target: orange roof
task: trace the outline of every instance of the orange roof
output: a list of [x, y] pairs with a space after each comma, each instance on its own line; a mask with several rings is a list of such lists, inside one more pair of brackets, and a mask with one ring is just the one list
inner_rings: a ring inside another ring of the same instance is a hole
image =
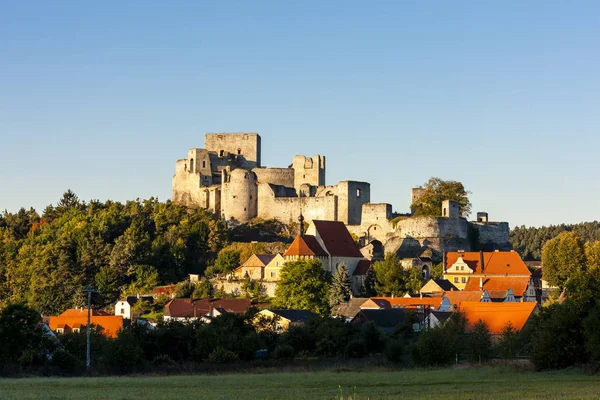
[[[517, 252], [513, 251], [503, 252], [496, 251], [492, 252], [447, 252], [444, 269], [447, 270], [461, 257], [466, 264], [477, 274], [486, 273], [484, 274], [521, 275], [525, 275], [530, 276], [531, 273]], [[483, 258], [483, 271], [481, 264], [481, 258]]]
[[303, 236], [297, 236], [289, 247], [283, 255], [286, 256], [306, 256], [327, 257], [328, 255], [318, 242], [314, 236], [310, 235], [305, 235]]
[[339, 221], [325, 221], [313, 220], [312, 223], [314, 226], [328, 253], [333, 256], [348, 257], [353, 257], [364, 258], [358, 246], [343, 222]]
[[[76, 310], [66, 310], [68, 311], [58, 316], [51, 316], [48, 324], [50, 329], [54, 331], [62, 325], [67, 325], [73, 327], [87, 327], [87, 310], [84, 314]], [[122, 316], [104, 315], [91, 315], [91, 324], [98, 326], [102, 328], [101, 332], [108, 337], [116, 337], [118, 331], [123, 327], [123, 320]], [[73, 313], [73, 311], [80, 313], [79, 314]]]
[[466, 290], [462, 291], [446, 291], [443, 296], [447, 298], [452, 306], [459, 306], [463, 301], [472, 302], [479, 302], [483, 295], [483, 291], [475, 290]]
[[[87, 308], [82, 308], [80, 309], [69, 309], [65, 311], [61, 314], [58, 316], [63, 317], [73, 317], [77, 318], [78, 317], [85, 316], [87, 322]], [[104, 316], [111, 315], [101, 310], [95, 310], [93, 309], [89, 311], [91, 311], [91, 315], [94, 316]]]
[[417, 297], [413, 298], [397, 297], [380, 297], [378, 298], [371, 298], [371, 300], [376, 301], [387, 301], [392, 308], [416, 308], [420, 306], [428, 306], [438, 308], [441, 306], [443, 299], [440, 297], [435, 298], [427, 297], [423, 298]]
[[499, 291], [505, 292], [509, 289], [512, 289], [515, 296], [522, 297], [525, 292], [526, 291], [530, 281], [530, 277], [512, 277], [472, 277], [468, 280], [464, 290], [467, 291], [474, 291], [480, 289], [480, 279], [483, 279], [483, 290], [488, 290], [488, 293]]
[[521, 331], [535, 309], [537, 302], [498, 303], [488, 302], [487, 303], [475, 302], [462, 302], [459, 308], [464, 314], [467, 320], [468, 324], [472, 326], [480, 319], [486, 323], [491, 333], [495, 334], [499, 334], [507, 323], [510, 321], [515, 329]]

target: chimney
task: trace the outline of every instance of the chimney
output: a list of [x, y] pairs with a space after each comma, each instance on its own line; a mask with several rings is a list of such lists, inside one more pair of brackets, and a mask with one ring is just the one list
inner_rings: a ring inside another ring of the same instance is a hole
[[484, 271], [484, 260], [483, 251], [480, 251], [479, 253], [479, 257], [481, 272], [483, 275]]

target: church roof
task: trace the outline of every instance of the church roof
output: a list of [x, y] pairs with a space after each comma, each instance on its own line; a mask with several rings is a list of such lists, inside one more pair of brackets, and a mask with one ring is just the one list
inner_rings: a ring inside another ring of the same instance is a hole
[[292, 243], [284, 253], [284, 257], [291, 256], [307, 256], [324, 257], [328, 257], [327, 253], [321, 246], [318, 242], [315, 236], [309, 235], [302, 236], [297, 236]]
[[324, 244], [327, 251], [331, 256], [348, 257], [353, 257], [364, 258], [358, 246], [343, 222], [337, 221], [324, 221], [314, 220], [312, 221], [320, 238]]

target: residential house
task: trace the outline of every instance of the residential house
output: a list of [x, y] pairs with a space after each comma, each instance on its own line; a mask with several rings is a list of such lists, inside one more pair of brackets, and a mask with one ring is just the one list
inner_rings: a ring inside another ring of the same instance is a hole
[[480, 319], [485, 323], [492, 334], [501, 334], [504, 327], [510, 322], [515, 330], [521, 331], [526, 324], [530, 319], [537, 307], [537, 302], [510, 302], [506, 303], [482, 302], [465, 302], [461, 303], [459, 309], [464, 315], [467, 320], [469, 326], [473, 326]]
[[128, 296], [125, 298], [118, 301], [115, 306], [115, 315], [121, 316], [125, 319], [131, 320], [133, 316], [132, 307], [139, 301], [145, 301], [151, 304], [154, 302], [153, 296], [142, 296], [138, 295], [136, 296]]
[[253, 254], [239, 267], [233, 271], [234, 277], [238, 279], [245, 279], [247, 278], [258, 281], [265, 279], [265, 267], [272, 261], [275, 256], [274, 255], [260, 254]]
[[264, 281], [271, 282], [275, 282], [281, 280], [281, 270], [285, 262], [284, 257], [280, 254], [276, 254], [271, 260], [264, 268]]
[[443, 293], [443, 297], [447, 298], [451, 306], [451, 310], [455, 310], [459, 308], [462, 302], [491, 302], [492, 300], [487, 292], [488, 291], [469, 291], [465, 290], [463, 291], [451, 291]]
[[460, 252], [445, 252], [444, 271], [444, 279], [449, 279], [459, 290], [487, 290], [490, 294], [494, 291], [502, 291], [506, 297], [508, 289], [512, 289], [513, 294], [518, 301], [536, 301], [536, 294], [535, 287], [529, 270], [517, 252], [513, 251], [503, 252], [498, 251], [490, 252]]
[[431, 329], [444, 324], [453, 314], [453, 311], [431, 311], [425, 317], [424, 326]]
[[257, 313], [254, 318], [255, 324], [261, 319], [267, 318], [273, 320], [275, 324], [275, 332], [282, 332], [287, 331], [290, 327], [304, 324], [309, 321], [315, 319], [317, 315], [307, 310], [283, 309], [264, 309]]
[[[406, 323], [404, 322], [413, 323], [407, 320], [407, 313], [409, 310], [398, 308], [388, 308], [386, 309], [361, 309], [350, 322], [357, 326], [362, 327], [370, 323], [374, 324], [377, 329], [381, 331], [389, 334], [393, 333], [397, 326]], [[414, 330], [418, 330], [419, 323], [416, 321], [416, 327], [413, 327]]]
[[436, 293], [452, 291], [458, 291], [459, 289], [455, 286], [447, 279], [432, 279], [428, 280], [418, 292], [425, 294], [426, 293]]
[[190, 321], [201, 320], [205, 322], [210, 322], [210, 318], [216, 317], [224, 312], [239, 314], [244, 314], [251, 304], [250, 299], [200, 299], [180, 298], [171, 300], [164, 306], [163, 315], [163, 319], [166, 321], [176, 320], [174, 321]]
[[348, 323], [360, 312], [362, 304], [366, 302], [370, 298], [352, 298], [347, 302], [342, 303], [332, 308], [332, 316], [344, 318]]
[[[54, 332], [62, 334], [70, 332], [78, 332], [87, 329], [88, 313], [87, 308], [77, 308], [68, 310], [57, 316], [49, 316], [48, 327]], [[118, 332], [124, 326], [124, 320], [122, 316], [111, 315], [105, 312], [97, 310], [91, 310], [90, 323], [105, 336], [115, 338]]]
[[444, 311], [451, 309], [451, 304], [447, 298], [443, 297], [379, 297], [377, 298], [370, 298], [361, 305], [361, 309], [382, 309], [397, 308], [420, 309], [430, 309]]

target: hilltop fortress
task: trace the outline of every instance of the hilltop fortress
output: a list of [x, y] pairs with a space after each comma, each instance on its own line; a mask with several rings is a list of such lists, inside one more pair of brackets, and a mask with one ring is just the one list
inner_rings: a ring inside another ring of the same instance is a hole
[[[374, 204], [370, 202], [370, 183], [357, 181], [343, 181], [328, 187], [325, 182], [325, 157], [320, 155], [309, 157], [296, 155], [288, 168], [269, 168], [261, 166], [261, 137], [256, 133], [206, 133], [205, 138], [205, 148], [193, 148], [188, 151], [187, 157], [176, 161], [176, 171], [172, 181], [172, 198], [175, 203], [191, 206], [197, 206], [218, 214], [226, 221], [232, 223], [245, 223], [255, 218], [266, 219], [276, 219], [285, 223], [296, 222], [301, 213], [306, 221], [317, 220], [341, 221], [359, 238], [362, 245], [370, 246], [370, 251], [376, 253], [378, 248], [385, 248], [385, 252], [395, 252], [402, 258], [422, 257], [425, 250], [428, 258], [439, 261], [443, 251], [472, 250], [505, 250], [511, 248], [508, 239], [508, 222], [489, 222], [486, 213], [477, 213], [477, 221], [469, 222], [459, 216], [458, 204], [452, 201], [444, 201], [441, 217], [416, 217], [408, 215], [393, 214], [391, 204]], [[411, 193], [413, 202], [422, 193], [422, 189], [414, 188]]]

